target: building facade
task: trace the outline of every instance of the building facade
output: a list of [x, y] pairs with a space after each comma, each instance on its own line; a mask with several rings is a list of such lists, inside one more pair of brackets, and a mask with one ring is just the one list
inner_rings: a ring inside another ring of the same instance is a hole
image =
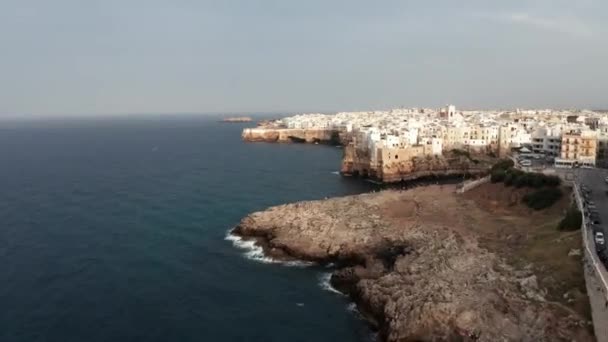
[[597, 151], [597, 133], [594, 131], [571, 130], [562, 134], [560, 158], [556, 158], [555, 165], [558, 167], [563, 167], [582, 166], [593, 167], [596, 165]]

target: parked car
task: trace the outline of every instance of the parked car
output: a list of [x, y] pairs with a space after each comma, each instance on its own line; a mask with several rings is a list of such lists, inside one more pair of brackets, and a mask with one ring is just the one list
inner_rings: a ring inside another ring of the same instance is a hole
[[596, 232], [595, 232], [594, 236], [594, 240], [597, 246], [598, 245], [604, 245], [605, 243], [604, 235], [603, 232], [598, 232], [600, 231]]
[[595, 206], [595, 202], [590, 200], [587, 197], [584, 201], [584, 205], [587, 206]]
[[594, 225], [601, 225], [601, 221], [599, 217], [599, 216], [592, 214], [589, 219], [589, 222]]
[[525, 167], [532, 166], [532, 162], [529, 160], [522, 160], [521, 162], [520, 160], [520, 165], [523, 166], [527, 166]]
[[604, 265], [604, 266], [608, 268], [608, 256], [606, 251], [605, 248], [604, 249], [598, 250], [598, 256], [600, 260]]

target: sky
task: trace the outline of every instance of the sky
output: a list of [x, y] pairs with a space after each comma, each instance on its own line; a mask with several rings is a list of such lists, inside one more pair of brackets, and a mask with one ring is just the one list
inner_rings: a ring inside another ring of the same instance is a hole
[[164, 0], [0, 0], [0, 116], [101, 115], [105, 114], [148, 113], [324, 112], [412, 107], [439, 107], [451, 102], [461, 108], [608, 108], [608, 1], [604, 0], [470, 0], [420, 1], [398, 0], [369, 1], [351, 0]]

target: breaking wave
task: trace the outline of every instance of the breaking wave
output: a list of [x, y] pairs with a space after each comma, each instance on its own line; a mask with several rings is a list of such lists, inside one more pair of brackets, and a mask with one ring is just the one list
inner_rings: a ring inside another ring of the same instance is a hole
[[233, 234], [229, 231], [226, 236], [224, 240], [231, 241], [234, 246], [245, 251], [244, 256], [248, 259], [259, 262], [269, 264], [277, 264], [290, 267], [309, 267], [315, 264], [311, 262], [301, 261], [285, 261], [279, 260], [266, 256], [264, 252], [263, 248], [257, 245], [254, 240], [246, 240], [239, 236]]
[[319, 277], [319, 284], [321, 288], [325, 290], [342, 296], [346, 296], [345, 294], [341, 292], [334, 288], [331, 284], [331, 273], [321, 273]]

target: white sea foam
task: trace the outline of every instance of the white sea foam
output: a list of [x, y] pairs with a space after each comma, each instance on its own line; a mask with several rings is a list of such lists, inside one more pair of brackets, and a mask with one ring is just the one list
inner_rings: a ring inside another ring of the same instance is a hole
[[340, 172], [338, 171], [332, 171], [334, 172], [330, 172], [335, 175], [340, 175]]
[[231, 241], [234, 246], [245, 251], [244, 256], [248, 259], [263, 263], [272, 264], [279, 264], [284, 266], [293, 267], [307, 267], [315, 264], [311, 262], [301, 261], [283, 261], [274, 259], [265, 255], [262, 247], [258, 246], [254, 240], [246, 240], [237, 235], [231, 234], [231, 231], [228, 231], [225, 240]]
[[353, 302], [352, 302], [347, 305], [347, 311], [348, 311], [358, 316], [360, 316], [360, 313], [358, 309], [356, 304]]
[[321, 288], [327, 291], [344, 296], [346, 295], [336, 289], [331, 285], [331, 273], [321, 273], [319, 276], [319, 284]]

